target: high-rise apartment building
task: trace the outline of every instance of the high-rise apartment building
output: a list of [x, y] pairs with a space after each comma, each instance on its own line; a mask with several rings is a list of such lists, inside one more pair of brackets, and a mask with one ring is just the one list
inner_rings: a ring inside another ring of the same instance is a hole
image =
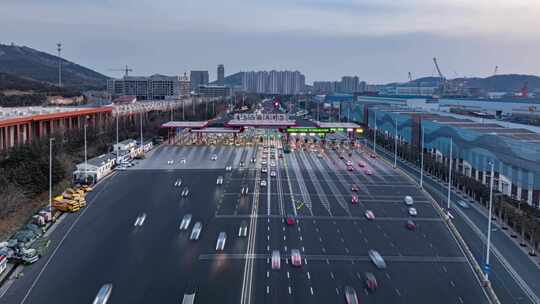
[[223, 64], [219, 64], [217, 68], [217, 84], [220, 85], [224, 85], [224, 79], [225, 71], [224, 66]]
[[191, 90], [197, 92], [200, 85], [205, 85], [209, 83], [209, 75], [208, 71], [191, 71], [190, 74], [191, 86]]
[[305, 89], [305, 76], [298, 71], [277, 71], [273, 70], [271, 71], [257, 71], [243, 72], [242, 77], [242, 87], [244, 91], [254, 93], [263, 93], [282, 94], [291, 95], [303, 93]]
[[184, 72], [183, 76], [178, 76], [180, 88], [179, 89], [179, 93], [180, 97], [186, 97], [190, 95], [191, 82], [190, 81], [189, 77]]
[[343, 76], [341, 80], [341, 91], [344, 93], [353, 93], [358, 91], [359, 83], [359, 78], [356, 76]]

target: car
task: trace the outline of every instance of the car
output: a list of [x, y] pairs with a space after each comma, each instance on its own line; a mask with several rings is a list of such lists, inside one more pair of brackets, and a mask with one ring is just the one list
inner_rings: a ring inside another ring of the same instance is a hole
[[353, 184], [351, 187], [351, 191], [354, 192], [358, 192], [359, 190], [358, 186]]
[[320, 158], [323, 158], [323, 155], [320, 153], [316, 155]]
[[365, 163], [361, 161], [359, 163], [358, 161], [358, 166], [362, 168], [365, 167]]
[[365, 284], [367, 289], [373, 291], [378, 288], [378, 283], [376, 278], [374, 274], [370, 272], [366, 272], [364, 276], [365, 276]]
[[255, 163], [256, 162], [256, 158], [254, 157], [252, 157], [250, 161], [251, 163]]
[[172, 165], [174, 162], [174, 160], [171, 160], [167, 161], [168, 166], [169, 165]]
[[352, 166], [352, 161], [348, 160], [346, 163], [347, 166]]
[[179, 230], [187, 230], [190, 224], [192, 217], [192, 215], [190, 214], [186, 214], [182, 219], [179, 228]]
[[344, 159], [344, 156], [343, 155], [339, 155], [339, 159]]
[[266, 166], [267, 164], [267, 163], [264, 159], [261, 163], [261, 165]]
[[242, 161], [239, 163], [240, 167], [244, 167], [244, 162]]
[[377, 157], [377, 155], [372, 153], [371, 155], [370, 153], [370, 156], [371, 158], [376, 159]]
[[227, 236], [225, 232], [220, 232], [217, 239], [216, 246], [216, 251], [223, 251], [225, 246]]
[[287, 214], [286, 221], [287, 225], [294, 225], [296, 223], [295, 219], [293, 215], [289, 214], [288, 216]]
[[416, 230], [416, 226], [417, 227], [414, 221], [410, 220], [409, 219], [406, 223], [406, 228], [412, 231]]
[[281, 262], [280, 251], [278, 250], [273, 250], [272, 252], [271, 261], [272, 265], [272, 269], [277, 270], [279, 270], [281, 266]]
[[470, 205], [466, 202], [462, 200], [458, 200], [457, 203], [459, 206], [465, 209], [471, 208], [470, 207]]
[[275, 167], [276, 166], [276, 162], [275, 161], [271, 161], [270, 164], [271, 167]]
[[266, 187], [267, 185], [267, 184], [266, 180], [261, 180], [260, 183], [261, 188], [262, 187]]
[[189, 194], [189, 190], [186, 186], [181, 192], [181, 197], [187, 197]]
[[412, 207], [411, 207], [407, 209], [409, 210], [408, 211], [409, 215], [414, 216], [416, 216], [418, 214], [416, 208]]
[[407, 195], [406, 197], [405, 195], [404, 201], [407, 206], [412, 206], [414, 202], [413, 198], [411, 196]]
[[247, 225], [248, 227], [247, 221], [243, 220], [240, 225], [238, 235], [240, 237], [247, 237]]
[[184, 158], [183, 157], [180, 161], [181, 164], [185, 164], [186, 163], [186, 159]]
[[302, 264], [300, 251], [297, 249], [291, 249], [291, 262], [293, 266], [300, 267]]
[[359, 201], [358, 196], [354, 195], [353, 195], [351, 199], [351, 203], [353, 204], [357, 204]]
[[248, 194], [249, 192], [249, 188], [246, 186], [245, 186], [241, 188], [241, 195], [244, 196]]
[[222, 176], [218, 176], [217, 181], [216, 179], [216, 184], [218, 185], [222, 185], [223, 183], [223, 178]]
[[359, 304], [359, 301], [356, 292], [354, 288], [349, 286], [345, 286], [344, 290], [344, 294], [345, 298], [347, 304]]
[[276, 171], [271, 171], [270, 174], [271, 177], [276, 177]]
[[267, 173], [268, 171], [267, 167], [262, 167], [261, 170], [262, 173]]
[[262, 160], [266, 160], [267, 159], [267, 155], [265, 154], [264, 153], [261, 157]]
[[283, 158], [283, 154], [281, 153], [279, 153], [278, 156], [278, 158]]
[[227, 171], [232, 171], [232, 166], [226, 166], [225, 169]]
[[347, 166], [347, 170], [349, 171], [353, 171], [353, 167], [351, 166]]
[[381, 254], [375, 250], [370, 250], [369, 249], [368, 254], [371, 260], [375, 265], [378, 269], [384, 269], [387, 267], [386, 263], [383, 258]]
[[182, 185], [182, 180], [181, 179], [177, 179], [174, 184], [174, 186], [179, 187]]
[[97, 294], [92, 303], [93, 304], [106, 304], [111, 296], [113, 285], [109, 283], [108, 284], [104, 284], [99, 290]]
[[374, 173], [370, 170], [366, 170], [365, 173], [366, 175], [370, 175], [370, 176]]
[[202, 228], [202, 223], [200, 222], [196, 222], [193, 227], [190, 236], [190, 240], [197, 240], [199, 239]]
[[375, 214], [372, 212], [374, 211], [368, 210], [365, 213], [365, 215], [368, 220], [372, 220], [375, 219]]
[[135, 221], [134, 226], [139, 226], [139, 227], [143, 225], [146, 218], [146, 214], [144, 213], [141, 214], [137, 217]]
[[215, 154], [214, 153], [211, 157], [212, 162], [213, 161], [216, 161], [217, 159], [217, 155]]

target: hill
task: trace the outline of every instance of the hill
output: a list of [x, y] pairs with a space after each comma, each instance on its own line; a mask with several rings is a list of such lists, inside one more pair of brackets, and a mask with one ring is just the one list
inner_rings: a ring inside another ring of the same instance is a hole
[[[478, 88], [487, 91], [512, 92], [518, 91], [522, 89], [525, 83], [527, 83], [529, 90], [540, 89], [540, 77], [532, 75], [506, 74], [504, 75], [497, 75], [484, 78], [477, 77], [465, 78], [461, 78], [449, 79], [452, 81], [461, 82], [465, 82], [467, 87], [472, 88]], [[440, 79], [437, 77], [422, 77], [406, 83], [394, 83], [388, 85], [411, 86], [411, 85], [418, 86], [437, 86]]]
[[[0, 72], [6, 73], [21, 77], [52, 84], [57, 84], [58, 80], [58, 67], [59, 57], [24, 46], [10, 45], [6, 45], [0, 44]], [[92, 89], [105, 88], [108, 77], [92, 70], [61, 58], [62, 66], [62, 82], [64, 86], [85, 89]]]

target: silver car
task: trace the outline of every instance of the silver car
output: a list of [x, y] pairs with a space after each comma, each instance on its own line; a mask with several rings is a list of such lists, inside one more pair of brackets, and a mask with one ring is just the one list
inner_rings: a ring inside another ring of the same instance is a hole
[[247, 237], [247, 221], [243, 220], [245, 221], [242, 221], [240, 227], [239, 226], [239, 231], [238, 236], [241, 237]]
[[227, 236], [225, 232], [220, 232], [218, 236], [217, 242], [216, 245], [216, 251], [223, 251], [224, 249]]
[[113, 285], [111, 284], [104, 284], [100, 289], [97, 294], [93, 302], [91, 303], [96, 304], [106, 304], [108, 301], [112, 292]]
[[183, 218], [180, 224], [179, 229], [182, 230], [187, 230], [190, 224], [192, 217], [192, 215], [190, 214], [186, 214]]
[[192, 231], [190, 235], [190, 240], [197, 240], [199, 239], [202, 228], [202, 223], [200, 222], [196, 222], [193, 227]]
[[386, 264], [383, 258], [380, 253], [379, 253], [375, 250], [369, 250], [368, 253], [369, 256], [372, 261], [378, 269], [384, 269], [386, 268]]

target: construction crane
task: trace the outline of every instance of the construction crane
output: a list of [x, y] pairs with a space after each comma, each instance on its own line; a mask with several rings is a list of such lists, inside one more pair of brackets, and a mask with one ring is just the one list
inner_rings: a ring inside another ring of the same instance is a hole
[[123, 71], [124, 73], [124, 77], [127, 77], [129, 73], [133, 71], [128, 65], [125, 65], [125, 67], [121, 69], [109, 69], [109, 71]]

